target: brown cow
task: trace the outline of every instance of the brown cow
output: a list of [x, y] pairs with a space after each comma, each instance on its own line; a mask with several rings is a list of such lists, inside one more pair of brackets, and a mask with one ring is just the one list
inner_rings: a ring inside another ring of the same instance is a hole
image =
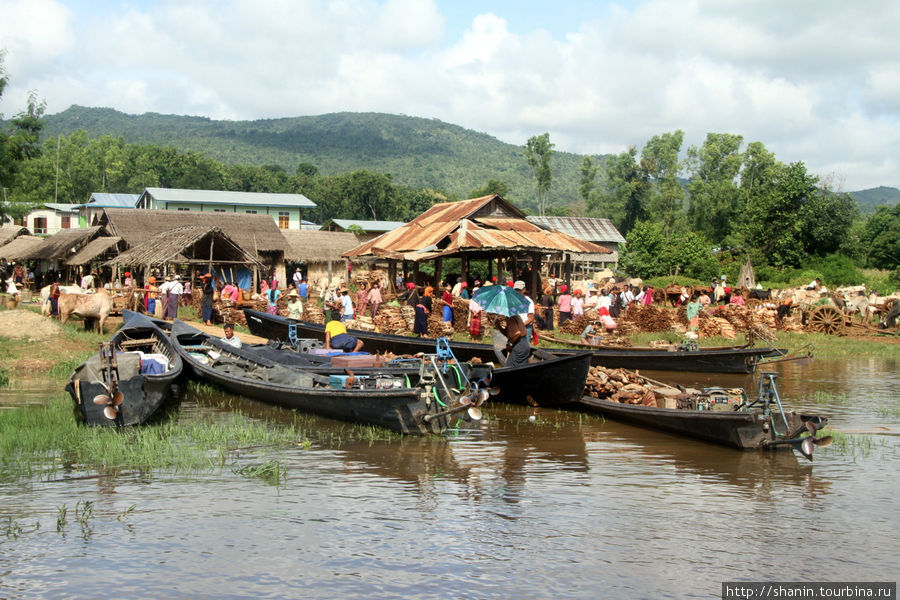
[[63, 294], [59, 297], [58, 304], [61, 323], [65, 323], [71, 315], [87, 319], [99, 319], [99, 332], [103, 335], [105, 321], [112, 308], [112, 298], [106, 290], [101, 288], [92, 294]]

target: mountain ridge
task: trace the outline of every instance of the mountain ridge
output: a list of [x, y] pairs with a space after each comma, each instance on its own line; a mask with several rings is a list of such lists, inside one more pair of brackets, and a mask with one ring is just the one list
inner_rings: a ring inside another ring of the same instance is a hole
[[[396, 183], [411, 187], [441, 189], [463, 199], [492, 180], [505, 182], [509, 189], [508, 199], [530, 208], [536, 208], [533, 177], [523, 154], [523, 146], [503, 142], [491, 135], [432, 118], [371, 112], [340, 112], [317, 115], [250, 120], [214, 120], [207, 117], [156, 113], [130, 114], [113, 109], [73, 105], [67, 109], [45, 117], [46, 125], [41, 137], [47, 139], [85, 129], [90, 137], [105, 135], [122, 138], [127, 143], [172, 146], [180, 150], [197, 152], [227, 164], [279, 165], [292, 174], [300, 163], [313, 163], [324, 176], [363, 170], [391, 174]], [[568, 205], [579, 201], [580, 166], [584, 155], [554, 150], [552, 161], [554, 175], [549, 196], [550, 205]], [[892, 206], [900, 200], [900, 189], [878, 185], [874, 188], [848, 192], [857, 202], [863, 214], [872, 214], [881, 203]], [[591, 155], [597, 164], [604, 161], [603, 155]]]

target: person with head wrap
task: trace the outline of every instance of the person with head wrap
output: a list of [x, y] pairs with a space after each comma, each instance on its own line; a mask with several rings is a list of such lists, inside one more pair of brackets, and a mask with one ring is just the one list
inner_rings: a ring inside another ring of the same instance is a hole
[[560, 293], [557, 302], [559, 313], [559, 323], [560, 327], [568, 320], [572, 318], [572, 296], [569, 294], [567, 285], [564, 284], [559, 287]]
[[548, 331], [554, 329], [554, 312], [555, 302], [553, 298], [553, 288], [548, 284], [544, 289], [539, 302], [543, 309], [543, 315], [541, 318], [540, 326], [542, 330]]

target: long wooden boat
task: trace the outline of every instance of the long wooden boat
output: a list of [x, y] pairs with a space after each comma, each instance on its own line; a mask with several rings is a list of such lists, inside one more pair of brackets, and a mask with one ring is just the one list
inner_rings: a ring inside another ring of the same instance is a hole
[[[491, 386], [499, 388], [499, 392], [491, 401], [536, 406], [556, 406], [577, 401], [582, 396], [592, 357], [587, 353], [558, 356], [554, 354], [549, 358], [518, 367], [500, 367], [493, 370]], [[391, 352], [396, 354], [435, 353], [435, 340], [427, 338], [422, 339], [391, 335], [368, 334], [377, 338], [365, 338], [364, 350], [370, 352]], [[283, 334], [281, 328], [268, 325], [282, 324], [287, 332], [291, 320], [281, 316], [263, 320], [260, 316], [274, 317], [268, 314], [245, 309], [248, 323], [257, 323], [254, 334], [278, 341], [289, 342], [289, 336]], [[468, 354], [453, 341], [450, 345], [456, 357], [462, 360], [478, 359], [484, 362], [496, 361], [497, 357], [492, 346], [489, 354], [482, 352], [477, 355]], [[298, 332], [302, 332], [300, 337], [324, 337], [324, 326], [312, 326], [317, 328], [302, 328], [298, 327]], [[413, 347], [401, 345], [404, 340], [414, 340], [420, 343]], [[485, 344], [469, 344], [481, 348]], [[371, 339], [377, 339], [377, 343], [370, 344]], [[352, 331], [352, 335], [366, 332]], [[271, 337], [262, 332], [271, 333]]]
[[[787, 412], [773, 410], [768, 412], [760, 408], [734, 410], [730, 407], [726, 410], [698, 410], [694, 408], [665, 408], [621, 403], [605, 399], [584, 396], [577, 405], [586, 411], [598, 413], [612, 420], [710, 442], [739, 449], [754, 449], [794, 447], [798, 449], [802, 442], [801, 434], [807, 431], [814, 432], [824, 426], [827, 421], [824, 417]], [[812, 424], [812, 430], [807, 427], [808, 422]]]
[[[377, 425], [405, 434], [442, 433], [470, 408], [456, 381], [441, 373], [441, 369], [405, 370], [399, 373], [390, 369], [353, 371], [355, 378], [349, 380], [336, 374], [336, 369], [286, 365], [261, 355], [251, 347], [238, 349], [177, 319], [172, 326], [173, 345], [195, 377], [215, 384], [233, 393], [272, 404], [340, 420]], [[466, 369], [471, 378], [480, 378], [490, 371], [487, 366], [471, 367], [463, 363], [458, 367]]]
[[[550, 348], [545, 350], [559, 357], [585, 355], [590, 357], [591, 364], [614, 368], [731, 373], [752, 373], [762, 357], [779, 355], [780, 351], [770, 347], [736, 347], [708, 349], [682, 349], [671, 351], [665, 349], [600, 347], [596, 348]], [[297, 337], [324, 339], [324, 325], [300, 321], [245, 308], [244, 313], [251, 333], [269, 339], [288, 342], [290, 326], [295, 324]], [[434, 343], [433, 339], [371, 332], [353, 329], [347, 332], [365, 342], [364, 350], [375, 352], [389, 351], [404, 354], [432, 351]], [[486, 344], [453, 341], [451, 346], [456, 356], [463, 360], [479, 359], [483, 361], [496, 361], [494, 346]]]
[[108, 342], [101, 344], [101, 350], [75, 369], [66, 387], [76, 406], [76, 412], [88, 425], [109, 426], [127, 426], [144, 424], [177, 395], [177, 383], [183, 369], [182, 361], [166, 334], [153, 321], [138, 313], [123, 311], [124, 323]]

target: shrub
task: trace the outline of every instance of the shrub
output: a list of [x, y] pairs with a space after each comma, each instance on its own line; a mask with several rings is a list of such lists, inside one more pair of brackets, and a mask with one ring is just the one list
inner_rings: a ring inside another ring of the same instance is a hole
[[821, 273], [821, 279], [829, 286], [833, 287], [845, 285], [860, 285], [865, 282], [865, 278], [850, 258], [839, 254], [831, 254], [815, 264], [816, 270]]

